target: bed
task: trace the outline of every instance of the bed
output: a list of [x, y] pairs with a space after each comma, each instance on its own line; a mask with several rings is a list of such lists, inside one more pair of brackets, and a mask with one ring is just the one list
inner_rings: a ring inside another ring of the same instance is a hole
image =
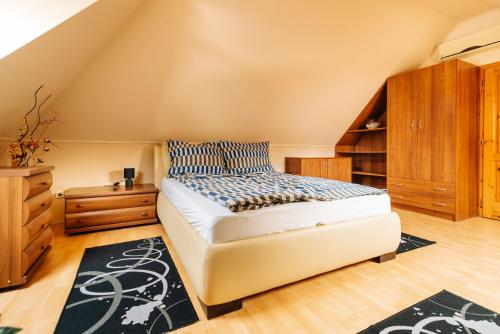
[[156, 144], [154, 149], [155, 159], [155, 184], [161, 190], [158, 196], [157, 207], [158, 215], [192, 283], [208, 319], [242, 308], [242, 299], [248, 296], [371, 258], [381, 262], [395, 258], [395, 252], [400, 240], [400, 223], [398, 215], [390, 210], [388, 195], [366, 196], [356, 199], [326, 202], [294, 203], [235, 213], [212, 201], [197, 194], [174, 180], [165, 178], [168, 170], [169, 160], [165, 144]]

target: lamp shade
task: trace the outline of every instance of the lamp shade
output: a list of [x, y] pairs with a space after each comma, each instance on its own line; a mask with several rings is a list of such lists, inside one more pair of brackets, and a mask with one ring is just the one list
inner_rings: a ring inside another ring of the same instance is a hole
[[131, 179], [135, 178], [135, 169], [133, 168], [124, 168], [124, 178], [127, 179]]

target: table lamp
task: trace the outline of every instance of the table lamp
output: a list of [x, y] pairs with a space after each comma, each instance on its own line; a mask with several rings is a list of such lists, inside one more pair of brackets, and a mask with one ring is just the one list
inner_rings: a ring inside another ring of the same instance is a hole
[[133, 180], [135, 177], [135, 169], [133, 168], [124, 168], [124, 174], [125, 184], [126, 188], [133, 188]]

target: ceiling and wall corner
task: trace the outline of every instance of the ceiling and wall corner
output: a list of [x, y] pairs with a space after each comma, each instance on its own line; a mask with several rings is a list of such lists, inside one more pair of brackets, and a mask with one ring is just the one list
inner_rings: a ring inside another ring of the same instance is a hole
[[[468, 18], [461, 21], [451, 29], [441, 42], [441, 43], [454, 40], [459, 38], [491, 28], [500, 26], [500, 8], [496, 8]], [[500, 46], [496, 46], [488, 49], [481, 50], [468, 54], [459, 57], [461, 60], [472, 63], [478, 66], [500, 61]], [[438, 63], [439, 59], [437, 47], [422, 65], [423, 67]]]
[[[12, 137], [16, 135], [19, 119], [31, 106], [33, 102], [33, 93], [42, 83], [46, 87], [40, 93], [41, 98], [51, 93], [53, 97], [49, 102], [54, 101], [85, 66], [112, 37], [119, 31], [143, 0], [101, 0], [87, 7], [67, 20], [0, 60], [0, 137]], [[31, 9], [25, 16], [30, 17], [35, 14]], [[72, 2], [82, 4], [91, 2], [82, 0]], [[46, 4], [55, 4], [57, 0], [51, 0]], [[9, 28], [2, 24], [2, 28]], [[15, 16], [16, 12], [10, 14]], [[0, 45], [4, 42], [2, 38]]]
[[8, 1], [0, 1], [0, 59], [4, 57], [48, 31], [95, 2], [97, 0], [74, 0], [70, 1], [64, 0], [46, 0], [42, 1], [36, 0]]
[[[394, 0], [334, 2], [325, 0], [311, 2], [302, 0], [237, 2], [229, 0], [208, 1], [196, 0], [175, 1], [149, 0], [135, 10], [134, 14], [113, 38], [103, 38], [94, 30], [91, 18], [84, 20], [77, 15], [64, 24], [82, 27], [91, 36], [101, 37], [103, 47], [94, 47], [92, 56], [81, 57], [80, 53], [92, 53], [86, 48], [74, 44], [65, 52], [74, 51], [67, 58], [86, 58], [77, 64], [61, 70], [60, 58], [50, 63], [39, 63], [20, 73], [22, 59], [28, 67], [36, 54], [27, 48], [24, 53], [13, 54], [10, 66], [0, 63], [0, 87], [6, 96], [14, 96], [0, 106], [0, 137], [13, 136], [16, 126], [10, 116], [29, 105], [31, 92], [42, 77], [51, 84], [47, 86], [54, 95], [54, 100], [46, 112], [57, 111], [64, 124], [53, 128], [50, 135], [59, 139], [116, 141], [156, 141], [171, 137], [195, 141], [219, 139], [252, 140], [267, 139], [279, 144], [333, 144], [387, 77], [400, 71], [418, 67], [457, 22], [468, 16], [493, 8], [492, 2], [487, 0], [398, 1]], [[109, 18], [115, 17], [115, 6], [121, 6], [122, 1], [102, 0], [91, 6], [109, 7]], [[27, 84], [12, 87], [2, 79], [6, 77], [22, 77]], [[53, 50], [66, 43], [46, 43], [42, 48]], [[46, 71], [35, 80], [29, 76], [31, 72]], [[130, 0], [128, 8], [132, 11], [135, 3]], [[103, 11], [96, 11], [96, 16], [104, 15]]]

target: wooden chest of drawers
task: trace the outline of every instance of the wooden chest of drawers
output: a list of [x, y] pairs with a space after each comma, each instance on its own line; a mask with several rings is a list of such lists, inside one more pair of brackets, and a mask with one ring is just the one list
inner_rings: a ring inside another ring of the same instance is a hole
[[456, 212], [456, 188], [455, 183], [430, 181], [415, 180], [400, 178], [388, 177], [387, 187], [392, 203], [404, 207], [408, 206], [433, 211], [435, 214], [440, 213], [450, 216], [453, 220]]
[[50, 189], [52, 184], [51, 165], [41, 167], [17, 168], [0, 168], [0, 288], [8, 287], [26, 283], [49, 251], [52, 238], [52, 232], [50, 225], [53, 216], [50, 209], [53, 198]]
[[123, 186], [117, 187], [107, 186], [99, 187], [77, 188], [69, 189], [65, 194], [66, 201], [65, 232], [70, 234], [74, 233], [120, 227], [153, 223], [157, 222], [156, 207], [156, 199], [158, 190], [151, 184], [145, 184], [141, 185], [136, 185], [131, 189], [127, 189]]

